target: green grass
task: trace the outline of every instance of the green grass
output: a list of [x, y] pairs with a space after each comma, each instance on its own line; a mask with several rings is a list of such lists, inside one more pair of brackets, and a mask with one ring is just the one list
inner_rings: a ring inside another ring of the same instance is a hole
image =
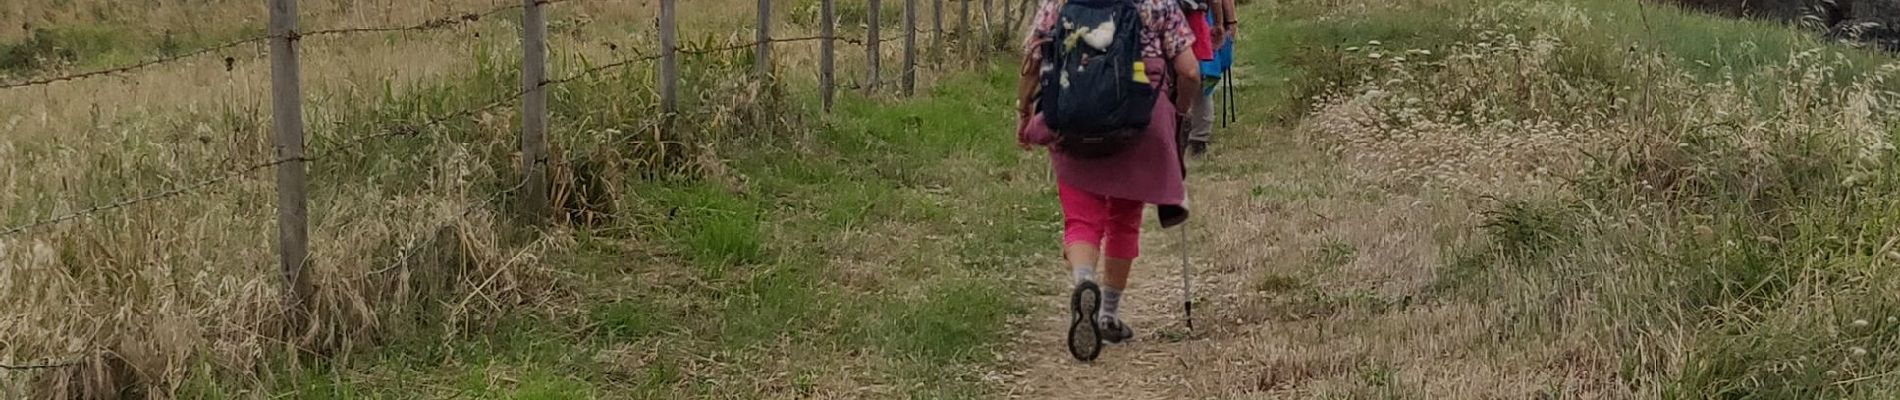
[[600, 339], [608, 341], [625, 341], [658, 335], [678, 326], [680, 317], [667, 312], [663, 305], [649, 299], [633, 298], [592, 305], [589, 311], [588, 319], [595, 325], [595, 333]]
[[691, 259], [703, 268], [722, 271], [725, 266], [753, 264], [763, 261], [766, 254], [760, 224], [763, 212], [758, 205], [741, 198], [736, 194], [702, 184], [688, 183], [676, 183], [639, 187], [634, 193], [641, 202], [670, 205], [661, 228], [665, 237], [688, 251]]
[[49, 68], [64, 67], [95, 68], [129, 64], [152, 58], [181, 55], [194, 50], [242, 37], [261, 33], [260, 29], [246, 29], [228, 32], [208, 33], [194, 31], [178, 34], [169, 32], [151, 33], [109, 25], [75, 25], [77, 24], [35, 29], [24, 38], [10, 43], [0, 43], [0, 76], [29, 76]]
[[1000, 323], [1008, 316], [1021, 311], [1021, 305], [1011, 300], [1012, 290], [978, 279], [959, 279], [942, 282], [927, 290], [917, 299], [887, 303], [879, 313], [883, 318], [878, 318], [881, 346], [909, 362], [919, 365], [949, 365], [982, 361], [985, 357], [986, 341], [1001, 335], [1004, 325]]
[[[1020, 178], [997, 183], [996, 176], [1036, 176], [1007, 140], [979, 132], [1007, 132], [1008, 120], [966, 117], [1003, 114], [1011, 78], [1007, 67], [982, 65], [972, 72], [956, 74], [922, 97], [884, 102], [844, 95], [835, 115], [824, 118], [803, 104], [787, 110], [812, 123], [770, 136], [706, 132], [729, 161], [719, 175], [691, 165], [660, 175], [638, 171], [647, 164], [618, 164], [617, 216], [604, 225], [576, 230], [572, 248], [547, 260], [574, 277], [561, 280], [574, 294], [575, 313], [527, 308], [472, 330], [425, 329], [400, 333], [384, 345], [368, 348], [273, 385], [273, 389], [312, 398], [435, 397], [451, 393], [478, 398], [757, 396], [750, 381], [769, 369], [794, 374], [794, 390], [813, 391], [848, 367], [860, 370], [843, 378], [891, 385], [922, 397], [980, 397], [996, 389], [969, 375], [973, 365], [991, 364], [1008, 316], [1024, 311], [1015, 277], [1029, 268], [1029, 255], [1048, 247], [1040, 235], [1056, 215], [1041, 186]], [[579, 101], [629, 101], [597, 94], [633, 82], [603, 77], [555, 97], [556, 125], [589, 122], [594, 136], [576, 141], [573, 152], [599, 152], [586, 139], [616, 141], [605, 129], [639, 123], [637, 118], [573, 106]], [[414, 91], [416, 97], [392, 97], [361, 111], [396, 119], [458, 107], [454, 94], [492, 91], [478, 82]], [[430, 169], [416, 164], [416, 160], [362, 160], [357, 169], [330, 171], [378, 176], [383, 185], [417, 185], [400, 177]], [[469, 126], [448, 125], [434, 135], [481, 140]], [[475, 76], [505, 75], [510, 68], [483, 65]], [[429, 138], [397, 139], [425, 149]], [[631, 351], [638, 363], [606, 356]], [[665, 157], [648, 157], [655, 162], [679, 162]]]
[[[1247, 28], [1250, 41], [1271, 40], [1254, 59], [1280, 81], [1263, 83], [1287, 94], [1283, 115], [1299, 116], [1316, 96], [1366, 82], [1384, 82], [1390, 72], [1346, 56], [1347, 47], [1424, 48], [1444, 55], [1446, 46], [1476, 43], [1485, 29], [1525, 39], [1547, 34], [1561, 42], [1546, 70], [1492, 80], [1538, 79], [1549, 88], [1573, 88], [1586, 95], [1539, 108], [1505, 91], [1486, 93], [1481, 99], [1503, 110], [1503, 118], [1570, 120], [1608, 114], [1684, 150], [1626, 149], [1600, 154], [1569, 187], [1571, 197], [1486, 200], [1480, 240], [1446, 250], [1446, 265], [1427, 292], [1454, 294], [1451, 299], [1503, 305], [1511, 338], [1542, 340], [1588, 328], [1625, 358], [1619, 382], [1663, 398], [1876, 398], [1893, 393], [1900, 380], [1889, 374], [1896, 361], [1878, 350], [1900, 339], [1885, 319], [1897, 312], [1889, 292], [1892, 261], [1884, 261], [1895, 223], [1894, 172], [1900, 160], [1890, 152], [1874, 160], [1854, 161], [1857, 149], [1831, 142], [1842, 129], [1829, 120], [1843, 103], [1834, 97], [1895, 59], [1891, 55], [1830, 45], [1811, 33], [1768, 22], [1732, 20], [1632, 0], [1515, 1], [1502, 6], [1467, 2], [1404, 2], [1357, 8], [1302, 1], [1279, 2]], [[1745, 103], [1695, 105], [1705, 93], [1732, 78]], [[1312, 293], [1287, 301], [1288, 310], [1325, 309], [1349, 298]], [[1639, 99], [1658, 96], [1654, 109], [1613, 108], [1600, 98]], [[1303, 193], [1268, 184], [1250, 194], [1263, 199], [1301, 198]], [[1891, 140], [1900, 138], [1900, 126], [1881, 118], [1873, 130]], [[1645, 192], [1639, 180], [1660, 177], [1673, 186]], [[1266, 276], [1261, 288], [1295, 287], [1289, 278]], [[1743, 152], [1733, 142], [1746, 134], [1757, 145]], [[1677, 336], [1688, 348], [1656, 346]], [[1715, 121], [1710, 106], [1732, 116]], [[1789, 86], [1820, 95], [1789, 95]], [[1765, 126], [1771, 133], [1730, 127]], [[1425, 85], [1414, 93], [1444, 89]], [[1315, 255], [1337, 254], [1323, 246]], [[1893, 90], [1891, 81], [1873, 87]]]
[[[1578, 2], [1593, 13], [1598, 27], [1584, 34], [1605, 43], [1641, 44], [1653, 47], [1675, 58], [1677, 66], [1711, 77], [1725, 69], [1744, 74], [1766, 67], [1785, 63], [1789, 56], [1827, 41], [1814, 32], [1793, 28], [1783, 23], [1759, 20], [1719, 18], [1675, 6], [1633, 1], [1603, 0], [1583, 0]], [[1847, 51], [1852, 72], [1866, 72], [1888, 60], [1875, 51]]]
[[[1006, 137], [1014, 76], [1009, 65], [979, 64], [905, 100], [842, 96], [833, 116], [819, 115], [807, 81], [759, 89], [794, 100], [733, 106], [714, 96], [690, 96], [680, 130], [667, 137], [649, 134], [654, 111], [647, 73], [585, 78], [552, 94], [557, 147], [596, 165], [614, 209], [608, 222], [549, 231], [568, 246], [542, 257], [561, 290], [464, 328], [420, 324], [316, 366], [271, 368], [266, 389], [303, 398], [415, 398], [760, 397], [773, 387], [808, 396], [837, 381], [904, 388], [894, 397], [973, 398], [999, 394], [971, 372], [991, 363], [1008, 317], [1026, 311], [1020, 278], [1054, 247], [1047, 237], [1059, 220], [1040, 160], [1022, 156]], [[1834, 374], [1890, 370], [1895, 362], [1852, 354], [1900, 342], [1900, 328], [1884, 319], [1900, 313], [1900, 300], [1870, 284], [1869, 269], [1900, 214], [1890, 160], [1867, 187], [1839, 188], [1825, 152], [1783, 154], [1775, 169], [1749, 169], [1743, 162], [1709, 165], [1732, 174], [1680, 193], [1708, 201], [1671, 203], [1658, 232], [1682, 238], [1694, 224], [1714, 224], [1712, 239], [1660, 248], [1629, 242], [1614, 255], [1645, 268], [1643, 291], [1604, 294], [1605, 314], [1689, 328], [1682, 372], [1632, 364], [1631, 372], [1684, 398], [1714, 395], [1735, 398], [1875, 396], [1896, 385], [1890, 378], [1847, 389], [1833, 388]], [[1317, 18], [1336, 10], [1307, 0], [1250, 7], [1241, 84], [1264, 101], [1246, 106], [1247, 118], [1293, 124], [1322, 95], [1385, 73], [1344, 49], [1379, 40], [1386, 49], [1444, 49], [1476, 40], [1465, 4], [1392, 5], [1338, 19]], [[1568, 18], [1537, 6], [1490, 18], [1509, 34], [1556, 34], [1567, 43], [1552, 78], [1624, 96], [1650, 76], [1635, 74], [1629, 48], [1670, 55], [1669, 65], [1702, 79], [1767, 71], [1816, 41], [1763, 23], [1722, 20], [1663, 7], [1637, 9], [1634, 2], [1574, 1], [1594, 21], [1588, 27], [1551, 32]], [[1593, 215], [1564, 202], [1504, 201], [1487, 213], [1486, 242], [1445, 252], [1453, 259], [1432, 289], [1456, 292], [1466, 301], [1517, 301], [1507, 320], [1541, 312], [1570, 292], [1511, 293], [1512, 286], [1486, 284], [1539, 278], [1603, 279], [1610, 266], [1559, 264], [1552, 255], [1581, 248], [1603, 227], [1595, 217], [1637, 211], [1616, 188], [1630, 186], [1626, 171], [1601, 170], [1603, 188], [1578, 194]], [[404, 158], [341, 151], [319, 139], [311, 147], [338, 162], [319, 166], [318, 205], [369, 186], [425, 194], [442, 160], [476, 158], [478, 189], [506, 187], [514, 143], [509, 133], [459, 120], [381, 145]], [[514, 70], [504, 51], [492, 50], [463, 78], [364, 99], [337, 125], [316, 130], [320, 138], [337, 138], [472, 105], [509, 90]], [[1297, 319], [1348, 311], [1376, 314], [1411, 304], [1372, 292], [1325, 293], [1301, 276], [1269, 275], [1254, 286], [1280, 298], [1284, 318]], [[746, 57], [689, 57], [685, 86], [696, 93], [741, 92]], [[1263, 182], [1249, 194], [1263, 201], [1313, 200], [1330, 195], [1327, 190]], [[1307, 253], [1313, 266], [1336, 267], [1354, 261], [1360, 249], [1332, 240]], [[189, 397], [245, 397], [205, 373], [186, 384]], [[1406, 385], [1391, 368], [1378, 366], [1360, 376], [1383, 397]], [[1839, 284], [1842, 307], [1804, 305], [1796, 295]], [[1876, 326], [1825, 339], [1807, 330], [1865, 318]], [[1747, 198], [1735, 192], [1763, 171], [1775, 172], [1771, 194]], [[1543, 116], [1591, 109], [1542, 109], [1502, 100], [1515, 116]], [[1847, 50], [1848, 74], [1888, 58]], [[60, 42], [120, 44], [126, 40], [73, 34]], [[774, 122], [749, 120], [745, 106], [788, 117]], [[1266, 163], [1235, 163], [1216, 173], [1243, 174]], [[1607, 327], [1604, 338], [1656, 334], [1624, 328]], [[462, 145], [468, 153], [436, 152], [445, 142]], [[715, 166], [694, 157], [715, 148]], [[1786, 364], [1802, 357], [1844, 362]]]

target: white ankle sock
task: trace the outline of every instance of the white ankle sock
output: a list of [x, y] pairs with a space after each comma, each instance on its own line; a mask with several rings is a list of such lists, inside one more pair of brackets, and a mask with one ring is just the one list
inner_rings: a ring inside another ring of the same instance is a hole
[[1093, 266], [1087, 265], [1075, 266], [1072, 271], [1073, 283], [1078, 285], [1085, 281], [1096, 281], [1095, 269]]

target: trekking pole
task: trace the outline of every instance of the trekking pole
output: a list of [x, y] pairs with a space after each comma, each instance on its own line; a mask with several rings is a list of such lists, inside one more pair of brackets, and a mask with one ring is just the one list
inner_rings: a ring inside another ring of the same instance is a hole
[[1193, 318], [1192, 316], [1193, 310], [1192, 269], [1189, 252], [1189, 239], [1188, 222], [1184, 221], [1179, 229], [1181, 233], [1181, 241], [1180, 246], [1181, 250], [1183, 293], [1183, 300], [1185, 319], [1185, 324], [1191, 337], [1194, 330]]
[[1228, 78], [1224, 74], [1220, 81], [1215, 84], [1216, 94], [1221, 99], [1218, 105], [1219, 119], [1221, 123], [1221, 128], [1228, 128], [1231, 121], [1230, 114], [1228, 110], [1231, 106], [1230, 93], [1226, 93], [1231, 89], [1223, 89], [1222, 86], [1228, 86]]
[[[1234, 102], [1234, 78], [1232, 68], [1230, 65], [1223, 74], [1223, 83], [1226, 87], [1223, 105], [1226, 112], [1226, 121], [1229, 122], [1237, 122], [1237, 107]], [[1225, 121], [1223, 127], [1227, 126]]]

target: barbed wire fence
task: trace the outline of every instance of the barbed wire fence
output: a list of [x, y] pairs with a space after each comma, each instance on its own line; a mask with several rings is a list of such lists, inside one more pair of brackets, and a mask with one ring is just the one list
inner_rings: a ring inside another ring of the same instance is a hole
[[54, 369], [78, 366], [83, 363], [83, 360], [78, 360], [55, 361], [50, 361], [35, 363], [9, 364], [0, 363], [0, 370], [13, 370], [18, 371], [48, 369]]
[[[993, 32], [981, 35], [972, 30], [970, 2], [983, 1], [982, 28], [989, 31], [990, 0], [904, 0], [901, 36], [881, 37], [881, 0], [870, 0], [866, 38], [837, 36], [836, 0], [821, 0], [820, 35], [773, 38], [770, 33], [772, 0], [759, 0], [757, 41], [707, 47], [683, 47], [677, 43], [675, 4], [679, 0], [660, 0], [660, 47], [658, 52], [644, 55], [635, 48], [634, 56], [580, 69], [560, 78], [547, 78], [545, 6], [583, 0], [525, 0], [521, 3], [443, 16], [405, 25], [298, 31], [295, 0], [271, 0], [269, 34], [242, 38], [125, 65], [0, 83], [0, 91], [52, 85], [136, 72], [249, 45], [266, 44], [272, 65], [273, 145], [277, 154], [267, 161], [243, 165], [166, 188], [0, 228], [1, 239], [143, 205], [198, 193], [218, 186], [255, 178], [262, 170], [277, 168], [280, 267], [288, 285], [287, 316], [307, 316], [312, 287], [302, 270], [308, 262], [307, 190], [304, 174], [309, 163], [321, 162], [335, 154], [304, 155], [301, 96], [296, 49], [301, 39], [365, 34], [428, 32], [469, 25], [511, 12], [520, 11], [523, 43], [522, 87], [474, 106], [425, 117], [420, 122], [390, 125], [378, 131], [323, 144], [325, 151], [338, 153], [362, 150], [383, 139], [419, 135], [427, 129], [518, 104], [523, 117], [522, 179], [516, 184], [459, 207], [462, 218], [511, 194], [523, 195], [523, 212], [538, 224], [551, 214], [549, 195], [546, 90], [608, 72], [625, 71], [632, 65], [656, 62], [663, 121], [677, 114], [679, 72], [677, 55], [708, 55], [755, 49], [758, 79], [772, 79], [771, 47], [783, 44], [820, 42], [818, 82], [823, 112], [831, 112], [837, 89], [862, 89], [871, 94], [888, 83], [900, 83], [905, 96], [914, 94], [916, 84], [918, 35], [933, 34], [938, 47], [955, 42], [957, 51], [969, 51], [974, 38], [993, 38]], [[837, 41], [866, 47], [866, 79], [839, 86], [836, 80]], [[84, 366], [95, 357], [84, 355], [21, 363], [0, 362], [0, 372], [45, 370]], [[904, 41], [899, 79], [880, 77], [881, 43]], [[955, 31], [945, 31], [943, 16], [945, 1], [962, 2], [961, 20]], [[1005, 0], [1001, 24], [1012, 27], [1022, 22], [1031, 0], [1019, 0], [1018, 12], [1012, 13]], [[919, 1], [933, 1], [934, 29], [918, 29]], [[407, 249], [402, 250], [394, 264], [371, 273], [387, 272], [407, 263]], [[227, 71], [236, 60], [233, 55], [223, 59]], [[663, 122], [662, 129], [670, 129], [671, 122]], [[427, 247], [427, 240], [412, 248]]]

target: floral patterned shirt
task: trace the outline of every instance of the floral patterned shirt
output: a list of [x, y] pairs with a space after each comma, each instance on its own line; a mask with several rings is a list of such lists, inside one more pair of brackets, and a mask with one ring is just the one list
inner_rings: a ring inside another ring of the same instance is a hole
[[[1143, 57], [1169, 59], [1175, 55], [1189, 51], [1195, 39], [1177, 0], [1135, 0], [1145, 26], [1142, 38]], [[1050, 37], [1059, 19], [1061, 8], [1066, 0], [1040, 0], [1024, 45], [1024, 49], [1033, 59], [1041, 54], [1036, 49]]]

